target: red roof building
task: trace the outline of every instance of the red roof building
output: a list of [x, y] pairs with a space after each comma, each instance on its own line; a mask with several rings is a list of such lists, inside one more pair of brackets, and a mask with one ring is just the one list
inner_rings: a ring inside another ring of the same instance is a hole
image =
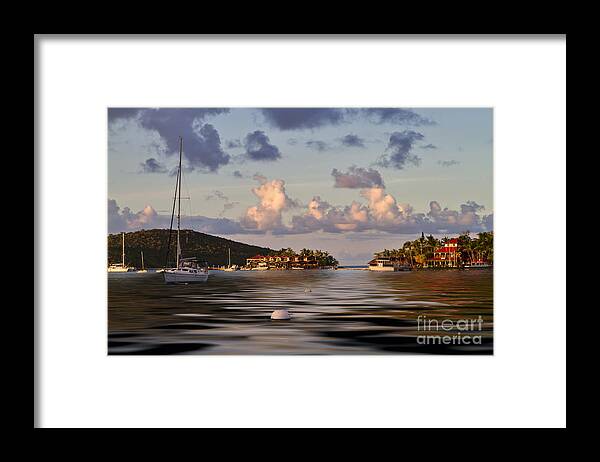
[[436, 268], [451, 267], [458, 267], [460, 263], [460, 253], [457, 238], [451, 238], [444, 243], [442, 247], [439, 247], [434, 250], [434, 257], [427, 261], [427, 266]]

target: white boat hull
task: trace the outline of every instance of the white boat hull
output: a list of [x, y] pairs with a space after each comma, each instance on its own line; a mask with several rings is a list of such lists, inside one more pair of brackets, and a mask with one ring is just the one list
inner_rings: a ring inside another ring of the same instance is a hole
[[108, 270], [109, 273], [116, 273], [133, 272], [134, 270], [133, 268], [123, 267], [112, 267], [114, 268], [109, 267]]
[[386, 272], [390, 272], [397, 271], [395, 270], [397, 269], [392, 266], [369, 266], [369, 270], [372, 271]]
[[411, 268], [406, 266], [369, 266], [368, 270], [372, 271], [387, 272], [408, 271], [411, 271]]
[[208, 278], [208, 272], [200, 271], [195, 273], [187, 271], [175, 270], [165, 270], [163, 273], [165, 283], [170, 284], [174, 284], [197, 283], [206, 282]]

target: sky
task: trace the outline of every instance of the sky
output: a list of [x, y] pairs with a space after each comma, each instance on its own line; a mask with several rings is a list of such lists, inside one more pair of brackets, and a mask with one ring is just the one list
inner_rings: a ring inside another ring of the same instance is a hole
[[182, 227], [247, 243], [276, 249], [290, 247], [298, 251], [304, 247], [329, 251], [344, 265], [365, 264], [376, 250], [399, 247], [423, 233], [439, 237], [493, 230], [493, 110], [486, 108], [108, 108], [108, 233], [169, 227], [178, 160], [178, 140], [181, 135], [183, 143]]

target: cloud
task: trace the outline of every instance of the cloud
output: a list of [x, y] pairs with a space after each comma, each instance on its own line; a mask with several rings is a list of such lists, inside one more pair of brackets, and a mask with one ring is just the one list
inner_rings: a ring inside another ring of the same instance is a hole
[[425, 145], [420, 146], [421, 149], [428, 149], [433, 150], [438, 149], [438, 147], [430, 143]]
[[[134, 231], [142, 229], [151, 229], [155, 228], [168, 229], [170, 224], [170, 215], [163, 214], [159, 214], [149, 205], [139, 212], [134, 213], [127, 207], [121, 209], [115, 200], [108, 198], [108, 232], [111, 233]], [[219, 235], [242, 234], [256, 234], [258, 231], [247, 230], [242, 227], [238, 221], [233, 220], [226, 218], [212, 218], [199, 215], [182, 217], [182, 227], [185, 229], [191, 229], [205, 233]]]
[[467, 201], [466, 204], [462, 204], [461, 207], [461, 212], [464, 213], [473, 213], [481, 211], [485, 209], [486, 208], [482, 205], [477, 204], [475, 201]]
[[490, 222], [488, 217], [482, 217], [476, 213], [484, 209], [484, 207], [472, 201], [468, 201], [460, 206], [461, 210], [459, 211], [450, 210], [447, 208], [442, 209], [440, 205], [437, 201], [430, 201], [430, 210], [427, 215], [428, 219], [435, 224], [438, 231], [455, 232], [462, 232], [468, 230], [473, 232], [488, 230], [487, 225]]
[[285, 188], [285, 183], [282, 179], [268, 180], [258, 174], [254, 177], [261, 184], [251, 190], [259, 200], [258, 204], [254, 206], [248, 207], [244, 215], [241, 220], [241, 225], [247, 229], [265, 231], [273, 231], [284, 228], [282, 221], [282, 212], [290, 208], [297, 206], [296, 202], [288, 197]]
[[311, 149], [321, 152], [325, 151], [331, 148], [329, 146], [326, 142], [318, 140], [310, 140], [305, 142], [305, 146]]
[[244, 178], [244, 176], [239, 170], [235, 170], [237, 171], [234, 171], [232, 175], [236, 178]]
[[372, 123], [379, 124], [388, 124], [412, 126], [435, 125], [434, 121], [424, 117], [409, 109], [395, 108], [369, 108], [355, 109], [333, 108], [265, 108], [260, 110], [267, 123], [280, 130], [293, 130], [314, 129], [326, 126], [347, 123], [361, 117]]
[[297, 145], [298, 141], [296, 138], [289, 138], [287, 141], [288, 144], [293, 146], [296, 145]]
[[400, 203], [382, 187], [364, 188], [359, 194], [367, 201], [365, 205], [354, 200], [349, 206], [333, 206], [316, 195], [303, 214], [292, 217], [290, 226], [279, 233], [298, 234], [320, 231], [335, 233], [352, 232], [381, 231], [392, 234], [411, 234], [424, 232], [433, 234], [448, 233], [459, 233], [468, 230], [474, 232], [491, 230], [493, 225], [493, 215], [482, 216], [477, 213], [477, 205], [469, 201], [461, 206], [460, 212], [441, 207], [437, 201], [431, 201], [429, 213], [416, 213], [409, 204]]
[[253, 180], [257, 181], [261, 184], [263, 184], [267, 182], [267, 178], [263, 175], [257, 172], [252, 176]]
[[152, 206], [147, 205], [140, 211], [134, 214], [127, 206], [121, 210], [116, 201], [108, 198], [108, 228], [109, 232], [115, 232], [128, 230], [132, 229], [151, 228], [155, 226], [157, 222], [158, 214]]
[[267, 161], [281, 159], [281, 153], [277, 146], [270, 143], [270, 139], [268, 137], [263, 131], [257, 130], [247, 135], [244, 141], [244, 145], [246, 150], [246, 155], [253, 160], [262, 160]]
[[228, 201], [228, 197], [222, 192], [218, 190], [213, 190], [212, 192], [205, 196], [205, 200], [210, 200], [215, 199]]
[[[170, 170], [168, 175], [171, 177], [175, 177], [178, 173], [178, 166], [175, 166]], [[186, 166], [185, 164], [183, 165], [182, 166], [182, 171], [185, 173], [189, 173], [194, 171], [194, 168], [189, 166]]]
[[236, 140], [229, 140], [226, 142], [226, 146], [228, 149], [241, 148], [242, 146], [242, 144], [240, 140], [238, 139], [234, 139]]
[[437, 163], [443, 167], [449, 167], [460, 164], [460, 162], [455, 160], [438, 160], [438, 162]]
[[395, 108], [364, 108], [359, 110], [367, 119], [376, 124], [383, 124], [385, 123], [412, 126], [435, 125], [435, 121], [421, 116], [415, 112], [409, 109]]
[[341, 138], [341, 142], [343, 146], [350, 147], [358, 147], [363, 148], [365, 147], [365, 143], [363, 139], [356, 135], [352, 134], [348, 134]]
[[384, 186], [383, 180], [380, 174], [377, 170], [369, 168], [362, 168], [354, 166], [350, 166], [347, 172], [340, 171], [334, 168], [331, 173], [335, 180], [334, 188], [370, 188], [375, 186], [382, 187]]
[[167, 169], [164, 165], [159, 162], [154, 158], [149, 158], [144, 162], [140, 164], [140, 173], [166, 173]]
[[343, 122], [346, 114], [345, 109], [327, 108], [265, 108], [260, 110], [266, 121], [272, 126], [281, 130], [313, 129], [328, 125], [336, 125]]
[[223, 216], [226, 211], [230, 210], [240, 203], [238, 202], [230, 201], [229, 197], [228, 197], [221, 191], [217, 190], [213, 190], [211, 193], [205, 196], [205, 200], [209, 201], [210, 200], [220, 200], [224, 201], [223, 210], [219, 214], [219, 216]]
[[416, 142], [421, 140], [425, 137], [421, 133], [410, 130], [406, 130], [401, 132], [393, 132], [390, 136], [386, 152], [378, 161], [378, 165], [385, 167], [392, 167], [398, 169], [404, 169], [408, 164], [419, 165], [422, 160], [411, 152]]
[[113, 108], [108, 111], [109, 122], [119, 119], [136, 118], [143, 128], [156, 131], [164, 141], [166, 145], [166, 155], [172, 155], [179, 152], [179, 136], [183, 138], [184, 155], [191, 168], [213, 172], [230, 162], [230, 156], [223, 151], [219, 134], [213, 125], [203, 123], [207, 117], [227, 113], [230, 109], [210, 108], [182, 108], [178, 109], [172, 108], [152, 109], [130, 108]]
[[108, 108], [107, 112], [108, 116], [108, 122], [110, 123], [117, 120], [122, 119], [126, 119], [135, 118], [139, 113], [141, 109], [137, 108]]
[[[345, 206], [335, 206], [315, 195], [301, 214], [293, 215], [287, 224], [283, 222], [283, 212], [300, 206], [286, 195], [284, 180], [266, 180], [252, 191], [259, 200], [258, 204], [248, 208], [239, 221], [225, 218], [211, 218], [203, 216], [182, 217], [183, 227], [212, 234], [260, 234], [271, 233], [275, 235], [292, 234], [304, 234], [314, 232], [338, 233], [384, 232], [390, 234], [412, 234], [424, 232], [434, 234], [454, 234], [466, 231], [476, 232], [493, 230], [493, 214], [482, 215], [483, 206], [473, 201], [468, 201], [460, 206], [460, 211], [444, 208], [436, 201], [430, 201], [428, 213], [415, 212], [410, 205], [400, 202], [382, 187], [365, 188], [359, 192], [365, 203], [354, 201]], [[150, 204], [134, 214], [127, 206], [121, 210], [114, 200], [108, 199], [108, 228], [110, 232], [169, 227], [170, 215], [158, 214]], [[236, 203], [231, 203], [223, 211], [233, 208]]]

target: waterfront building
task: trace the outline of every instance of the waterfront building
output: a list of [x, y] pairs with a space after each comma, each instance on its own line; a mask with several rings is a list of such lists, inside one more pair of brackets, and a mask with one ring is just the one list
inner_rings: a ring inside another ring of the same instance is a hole
[[445, 242], [442, 246], [435, 249], [434, 252], [433, 258], [427, 260], [427, 266], [435, 268], [455, 268], [460, 266], [461, 262], [460, 248], [459, 247], [457, 238], [451, 238]]
[[292, 255], [273, 255], [269, 256], [257, 255], [246, 260], [246, 266], [250, 268], [261, 267], [267, 266], [270, 269], [315, 269], [319, 268], [319, 264], [317, 258], [313, 256], [303, 256], [296, 254]]

